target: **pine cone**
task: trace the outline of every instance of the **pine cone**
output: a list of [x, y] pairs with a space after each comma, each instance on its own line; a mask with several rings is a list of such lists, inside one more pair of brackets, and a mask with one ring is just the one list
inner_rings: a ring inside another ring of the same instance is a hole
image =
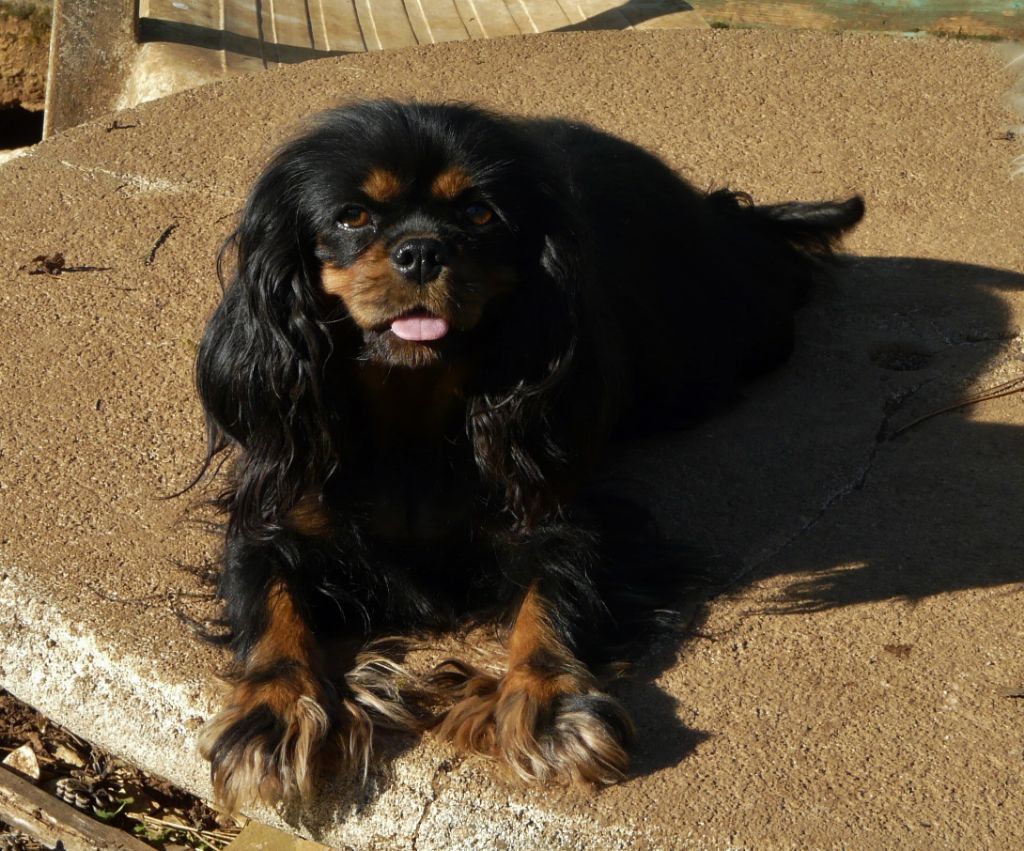
[[57, 781], [55, 790], [58, 797], [68, 803], [82, 810], [114, 810], [127, 795], [125, 783], [129, 770], [118, 766], [114, 761], [98, 760], [94, 759], [88, 767], [71, 771], [70, 776], [62, 778]]

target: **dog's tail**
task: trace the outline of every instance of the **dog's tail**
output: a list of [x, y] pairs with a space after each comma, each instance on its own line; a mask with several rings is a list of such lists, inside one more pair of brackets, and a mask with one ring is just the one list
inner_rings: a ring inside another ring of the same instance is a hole
[[817, 257], [831, 257], [838, 246], [842, 236], [856, 225], [865, 215], [865, 206], [862, 196], [856, 195], [842, 201], [808, 202], [793, 202], [769, 205], [754, 205], [751, 197], [745, 193], [720, 190], [710, 194], [708, 201], [724, 212], [738, 213], [744, 217], [748, 225], [765, 234], [783, 240], [804, 253]]

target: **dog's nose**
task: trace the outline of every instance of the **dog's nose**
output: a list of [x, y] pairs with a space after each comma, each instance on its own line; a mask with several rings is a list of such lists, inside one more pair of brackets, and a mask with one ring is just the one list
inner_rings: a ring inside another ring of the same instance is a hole
[[425, 284], [437, 278], [447, 260], [447, 251], [445, 245], [437, 239], [429, 238], [414, 238], [402, 242], [392, 251], [391, 261], [396, 270], [409, 280]]

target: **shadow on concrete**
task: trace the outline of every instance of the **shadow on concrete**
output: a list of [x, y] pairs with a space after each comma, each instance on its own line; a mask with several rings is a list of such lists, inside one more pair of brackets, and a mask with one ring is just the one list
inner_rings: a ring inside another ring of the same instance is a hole
[[[1024, 275], [972, 265], [907, 258], [857, 258], [805, 310], [796, 354], [780, 373], [746, 389], [743, 400], [719, 422], [707, 422], [690, 434], [678, 433], [640, 451], [655, 458], [662, 472], [643, 489], [672, 508], [659, 514], [673, 534], [713, 545], [746, 533], [746, 539], [732, 549], [719, 549], [718, 579], [729, 589], [771, 576], [795, 577], [774, 611], [796, 613], [894, 599], [915, 599], [973, 588], [1008, 586], [1024, 581], [1024, 559], [1016, 528], [1024, 510], [1024, 430], [1017, 424], [984, 423], [984, 407], [945, 412], [903, 430], [920, 417], [971, 395], [971, 388], [992, 386], [1024, 374], [1024, 357], [1008, 301], [1024, 290]], [[685, 475], [686, 505], [679, 511], [681, 473]], [[1010, 415], [1024, 424], [1023, 404]], [[644, 469], [658, 469], [649, 459]]]
[[[693, 429], [647, 442], [614, 465], [631, 469], [618, 478], [633, 497], [650, 505], [673, 537], [711, 548], [709, 587], [696, 598], [690, 628], [673, 640], [662, 638], [637, 661], [632, 677], [613, 688], [638, 723], [633, 772], [641, 776], [678, 764], [715, 732], [690, 729], [678, 719], [678, 701], [655, 684], [660, 675], [675, 665], [681, 651], [701, 634], [708, 606], [718, 597], [771, 577], [793, 577], [766, 613], [790, 615], [893, 599], [911, 600], [974, 588], [1014, 586], [1024, 581], [1024, 552], [1016, 529], [1024, 510], [1024, 428], [979, 422], [961, 411], [941, 414], [898, 433], [915, 419], [965, 396], [976, 382], [986, 387], [1024, 373], [1024, 359], [1007, 300], [1024, 291], [1024, 274], [964, 264], [908, 258], [854, 258], [804, 311], [797, 352], [781, 371], [747, 388], [732, 410]], [[1024, 424], [1024, 405], [1014, 417]]]
[[[1005, 271], [942, 262], [874, 259], [861, 263], [846, 285], [867, 290], [884, 285], [910, 298], [901, 308], [907, 325], [882, 343], [868, 338], [848, 361], [848, 374], [833, 377], [835, 386], [852, 385], [864, 370], [875, 372], [884, 387], [878, 428], [845, 492], [824, 508], [807, 531], [838, 511], [842, 519], [803, 542], [806, 532], [751, 576], [792, 575], [794, 579], [774, 610], [784, 612], [811, 611], [895, 599], [912, 600], [975, 588], [1015, 585], [1024, 581], [1024, 554], [1018, 530], [1024, 511], [1024, 428], [1024, 411], [1016, 397], [1009, 399], [1011, 423], [985, 423], [985, 407], [950, 410], [914, 424], [916, 420], [971, 396], [971, 387], [990, 387], [1024, 375], [1024, 357], [1006, 299], [1024, 291], [1024, 276]], [[810, 395], [803, 404], [816, 404]]]

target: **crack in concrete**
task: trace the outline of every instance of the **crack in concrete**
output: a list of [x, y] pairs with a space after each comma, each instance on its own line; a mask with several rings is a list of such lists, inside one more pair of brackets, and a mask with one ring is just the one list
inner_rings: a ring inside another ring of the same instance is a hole
[[442, 760], [435, 769], [430, 780], [431, 796], [426, 802], [413, 830], [411, 838], [413, 851], [418, 851], [419, 847], [420, 831], [433, 805], [440, 796], [447, 784], [440, 784], [441, 775], [450, 776], [462, 762], [462, 757], [455, 757]]
[[123, 173], [96, 166], [84, 166], [65, 160], [58, 160], [59, 164], [69, 169], [91, 176], [111, 177], [122, 182], [113, 191], [125, 190], [129, 194], [140, 194], [155, 193], [178, 194], [201, 191], [205, 195], [241, 203], [245, 198], [234, 194], [227, 193], [205, 185], [201, 186], [178, 183], [163, 178], [153, 177], [132, 173]]
[[152, 178], [136, 174], [116, 172], [105, 168], [83, 166], [64, 160], [58, 160], [60, 164], [68, 168], [91, 176], [100, 175], [114, 178], [123, 182], [117, 189], [131, 187], [141, 194], [151, 192], [179, 193], [188, 191], [188, 188], [161, 178]]
[[926, 380], [911, 387], [895, 390], [885, 397], [881, 417], [872, 443], [865, 459], [856, 469], [853, 474], [826, 498], [815, 513], [777, 545], [767, 548], [738, 571], [731, 579], [729, 584], [734, 584], [755, 571], [787, 549], [807, 534], [838, 504], [853, 492], [863, 489], [873, 470], [880, 446], [889, 441], [891, 434], [890, 424], [892, 419], [919, 390], [930, 382]]

